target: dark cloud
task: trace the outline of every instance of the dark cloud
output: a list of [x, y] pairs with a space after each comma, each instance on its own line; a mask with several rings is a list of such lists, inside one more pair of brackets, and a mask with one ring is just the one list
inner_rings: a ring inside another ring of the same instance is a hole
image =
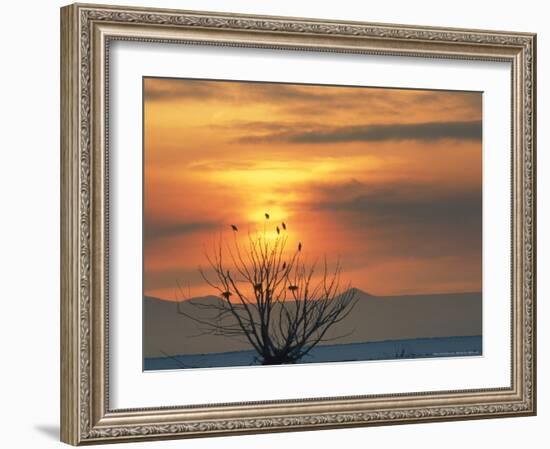
[[[262, 104], [277, 108], [295, 117], [311, 117], [317, 119], [321, 116], [330, 115], [337, 111], [357, 110], [358, 115], [363, 111], [376, 111], [377, 115], [397, 117], [406, 119], [411, 107], [437, 114], [454, 113], [458, 111], [481, 110], [481, 93], [475, 92], [389, 89], [360, 86], [335, 86], [214, 80], [155, 78], [146, 78], [144, 97], [145, 101], [166, 100], [176, 101], [219, 102], [237, 106]], [[321, 130], [309, 130], [305, 133], [296, 125], [297, 132], [291, 133], [284, 129], [272, 129], [270, 133], [258, 136], [258, 131], [266, 131], [267, 125], [258, 123], [251, 137], [243, 138], [244, 142], [276, 141], [317, 142], [341, 142], [357, 140], [389, 140], [375, 136], [385, 131], [379, 127], [375, 127], [365, 135], [364, 130], [360, 128], [343, 130], [345, 135], [339, 137]], [[401, 130], [406, 135], [408, 130]]]
[[391, 187], [361, 183], [355, 179], [345, 183], [315, 186], [315, 193], [309, 201], [296, 205], [296, 210], [306, 210], [324, 215], [328, 214], [334, 222], [339, 223], [354, 238], [367, 241], [360, 243], [368, 249], [369, 257], [354, 262], [360, 266], [390, 258], [427, 258], [468, 255], [481, 258], [482, 221], [482, 196], [481, 189], [455, 190], [435, 189], [432, 185], [410, 182], [392, 182]]
[[[173, 99], [197, 99], [204, 100], [215, 99], [223, 101], [237, 101], [247, 103], [266, 102], [301, 104], [348, 105], [352, 102], [358, 102], [357, 94], [361, 95], [360, 101], [385, 101], [386, 92], [359, 87], [341, 86], [335, 90], [335, 86], [309, 85], [253, 82], [249, 81], [232, 81], [160, 78], [145, 78], [144, 96], [146, 100]], [[321, 87], [321, 89], [312, 89], [312, 87]]]
[[144, 101], [152, 101], [170, 99], [181, 99], [185, 98], [192, 99], [204, 99], [214, 97], [218, 89], [210, 82], [195, 80], [192, 82], [183, 82], [179, 79], [166, 79], [146, 78], [143, 93]]
[[408, 187], [403, 186], [402, 189], [383, 189], [358, 195], [348, 200], [338, 201], [330, 200], [314, 204], [314, 208], [333, 211], [342, 211], [361, 215], [363, 219], [376, 224], [409, 223], [420, 224], [448, 223], [455, 224], [477, 218], [481, 221], [482, 207], [482, 198], [481, 191], [450, 192], [440, 195], [411, 195]]
[[[309, 90], [297, 85], [270, 83], [246, 82], [238, 82], [210, 80], [176, 79], [166, 79], [148, 78], [146, 82], [144, 93], [145, 100], [156, 100], [169, 99], [178, 100], [182, 99], [203, 100], [237, 101], [247, 103], [271, 101], [286, 102], [317, 102], [327, 98], [327, 95], [310, 89]], [[246, 89], [241, 88], [245, 85]]]
[[393, 183], [391, 187], [364, 184], [356, 180], [352, 180], [348, 183], [319, 187], [316, 196], [322, 198], [317, 202], [313, 201], [309, 206], [314, 209], [355, 214], [359, 219], [378, 224], [404, 223], [409, 224], [458, 223], [474, 219], [481, 223], [482, 205], [481, 188], [462, 191], [456, 191], [434, 190], [429, 186], [418, 183]]
[[[443, 99], [447, 98], [448, 99], [460, 100], [460, 104], [477, 109], [481, 109], [482, 94], [481, 92], [467, 91], [450, 91], [428, 90], [423, 91], [416, 91], [421, 93], [407, 100], [419, 106], [426, 105], [432, 105], [440, 108]], [[456, 107], [456, 104], [452, 105]]]
[[352, 126], [317, 129], [285, 131], [253, 136], [247, 136], [239, 140], [244, 143], [273, 142], [329, 144], [334, 143], [359, 142], [370, 142], [416, 140], [430, 142], [446, 139], [459, 140], [481, 140], [482, 134], [482, 121], [455, 121], [453, 122], [431, 122], [411, 124], [392, 124]]
[[275, 133], [290, 132], [294, 130], [302, 128], [308, 129], [316, 126], [312, 123], [291, 121], [293, 122], [274, 121], [234, 121], [227, 124], [213, 125], [215, 128], [226, 131], [227, 130], [233, 130], [238, 129], [244, 132], [252, 133], [256, 133], [260, 132], [265, 133]]
[[166, 223], [162, 222], [146, 221], [143, 230], [145, 243], [151, 242], [151, 241], [167, 237], [171, 237], [183, 234], [187, 234], [206, 230], [210, 230], [219, 227], [219, 223], [206, 221], [202, 222], [182, 222]]
[[193, 170], [217, 172], [217, 171], [240, 170], [245, 170], [250, 169], [257, 165], [257, 161], [248, 159], [244, 160], [233, 160], [223, 159], [220, 157], [219, 159], [197, 160], [189, 164], [184, 168]]
[[308, 86], [292, 85], [288, 84], [266, 83], [249, 83], [247, 87], [257, 100], [272, 100], [298, 102], [317, 102], [326, 97], [326, 93], [317, 89], [307, 89]]

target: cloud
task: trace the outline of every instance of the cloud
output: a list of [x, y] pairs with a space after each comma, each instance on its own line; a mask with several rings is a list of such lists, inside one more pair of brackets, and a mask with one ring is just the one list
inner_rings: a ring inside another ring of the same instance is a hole
[[214, 100], [244, 103], [249, 104], [270, 102], [299, 104], [332, 101], [354, 100], [350, 93], [342, 92], [335, 96], [333, 90], [313, 89], [309, 86], [296, 85], [277, 83], [269, 83], [257, 82], [190, 79], [152, 78], [145, 78], [144, 99], [150, 101], [170, 99], [175, 100], [185, 99], [190, 100]]
[[299, 130], [285, 131], [241, 138], [239, 142], [248, 143], [271, 142], [282, 142], [304, 144], [322, 144], [356, 142], [376, 142], [391, 141], [414, 140], [428, 142], [432, 142], [446, 139], [459, 140], [480, 141], [482, 136], [482, 122], [475, 121], [430, 122], [410, 124], [384, 124], [351, 126], [328, 128], [321, 128], [306, 130]]
[[380, 224], [399, 224], [403, 223], [414, 224], [457, 224], [477, 217], [481, 218], [481, 192], [458, 192], [439, 197], [425, 198], [406, 198], [395, 196], [393, 192], [385, 192], [380, 194], [358, 196], [349, 201], [340, 203], [322, 203], [317, 207], [327, 210], [344, 211], [358, 214], [364, 214], [366, 220]]
[[[475, 260], [481, 257], [482, 221], [482, 199], [481, 186], [470, 186], [463, 189], [445, 188], [436, 189], [433, 185], [406, 181], [398, 182], [392, 181], [391, 185], [371, 184], [352, 180], [348, 182], [320, 185], [315, 186], [307, 200], [295, 205], [295, 209], [315, 214], [318, 220], [330, 219], [346, 236], [346, 240], [357, 241], [357, 248], [361, 248], [357, 261], [351, 260], [351, 264], [359, 266], [382, 262], [389, 259], [414, 258], [454, 257], [467, 255]], [[368, 251], [368, 257], [364, 256], [363, 251]]]
[[146, 221], [144, 224], [144, 239], [146, 244], [154, 240], [160, 239], [168, 237], [173, 237], [182, 234], [188, 234], [213, 229], [219, 226], [219, 223], [206, 221], [202, 222], [201, 221], [191, 222], [166, 222]]
[[337, 212], [344, 212], [354, 215], [361, 221], [379, 225], [398, 224], [437, 224], [445, 223], [454, 224], [469, 221], [473, 219], [481, 224], [482, 208], [482, 197], [481, 190], [473, 188], [463, 191], [434, 191], [431, 187], [413, 183], [401, 183], [395, 184], [391, 187], [371, 186], [365, 185], [355, 180], [348, 183], [331, 186], [325, 186], [320, 189], [322, 199], [309, 205], [314, 209]]
[[215, 97], [217, 89], [215, 84], [199, 80], [193, 80], [190, 82], [187, 80], [164, 78], [148, 78], [144, 79], [144, 87], [143, 91], [144, 101], [170, 100], [179, 99], [188, 99], [203, 100], [207, 98]]
[[163, 78], [147, 77], [144, 80], [144, 94], [146, 100], [213, 100], [236, 102], [244, 104], [269, 103], [303, 112], [305, 111], [316, 114], [329, 108], [333, 110], [355, 108], [375, 110], [379, 113], [385, 110], [394, 113], [413, 107], [459, 108], [463, 106], [473, 107], [480, 109], [481, 94], [476, 92], [439, 91], [359, 86], [316, 85], [253, 81]]

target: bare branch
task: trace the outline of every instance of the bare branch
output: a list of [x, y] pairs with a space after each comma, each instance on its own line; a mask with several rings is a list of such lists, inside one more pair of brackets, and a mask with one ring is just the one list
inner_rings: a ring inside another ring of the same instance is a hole
[[[202, 278], [217, 294], [219, 301], [194, 304], [192, 300], [185, 301], [201, 312], [213, 312], [207, 317], [185, 312], [178, 301], [178, 312], [194, 320], [204, 333], [229, 337], [240, 337], [246, 339], [258, 354], [258, 359], [264, 364], [294, 363], [306, 355], [319, 343], [341, 337], [326, 338], [328, 330], [349, 316], [356, 302], [354, 289], [341, 290], [340, 285], [341, 265], [339, 259], [331, 272], [325, 256], [319, 280], [314, 283], [317, 263], [308, 264], [305, 260], [301, 241], [291, 253], [287, 252], [288, 235], [286, 224], [277, 229], [276, 237], [270, 237], [267, 232], [268, 220], [267, 215], [262, 232], [253, 234], [249, 231], [245, 239], [240, 242], [237, 229], [233, 228], [233, 239], [224, 246], [221, 237], [211, 254], [206, 253], [206, 259], [213, 273], [212, 278], [208, 277], [203, 269], [198, 268]], [[223, 250], [228, 254], [227, 263]], [[180, 294], [182, 290], [178, 282]]]

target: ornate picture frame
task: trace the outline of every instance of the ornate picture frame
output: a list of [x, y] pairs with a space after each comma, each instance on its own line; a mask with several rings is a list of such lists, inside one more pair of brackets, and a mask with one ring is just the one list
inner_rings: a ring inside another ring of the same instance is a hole
[[[536, 128], [536, 35], [527, 33], [426, 27], [218, 13], [75, 4], [61, 8], [61, 440], [72, 445], [115, 442], [318, 429], [536, 415]], [[511, 189], [502, 195], [511, 195], [511, 300], [510, 385], [506, 387], [328, 397], [316, 397], [231, 403], [133, 408], [112, 408], [111, 401], [109, 342], [110, 329], [109, 266], [110, 248], [109, 177], [115, 175], [109, 171], [109, 47], [116, 41], [151, 42], [168, 45], [183, 44], [325, 53], [411, 57], [429, 59], [507, 62], [511, 68], [511, 107], [510, 128], [501, 130], [509, 138], [511, 153], [503, 152], [502, 157], [511, 159]]]

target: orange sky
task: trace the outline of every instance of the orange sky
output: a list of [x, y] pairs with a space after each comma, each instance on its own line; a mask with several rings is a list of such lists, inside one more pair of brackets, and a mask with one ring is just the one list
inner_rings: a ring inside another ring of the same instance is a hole
[[234, 223], [243, 231], [263, 228], [265, 211], [270, 213], [269, 229], [284, 220], [289, 226], [289, 247], [303, 241], [305, 255], [313, 261], [326, 255], [329, 261], [340, 258], [343, 268], [343, 280], [369, 293], [380, 295], [418, 293], [481, 291], [481, 93], [264, 83], [144, 78], [144, 294], [176, 300], [176, 283], [189, 284], [192, 297], [216, 293], [199, 277], [198, 266], [208, 267], [204, 252], [210, 250], [221, 233], [223, 239], [233, 236], [229, 225]]

